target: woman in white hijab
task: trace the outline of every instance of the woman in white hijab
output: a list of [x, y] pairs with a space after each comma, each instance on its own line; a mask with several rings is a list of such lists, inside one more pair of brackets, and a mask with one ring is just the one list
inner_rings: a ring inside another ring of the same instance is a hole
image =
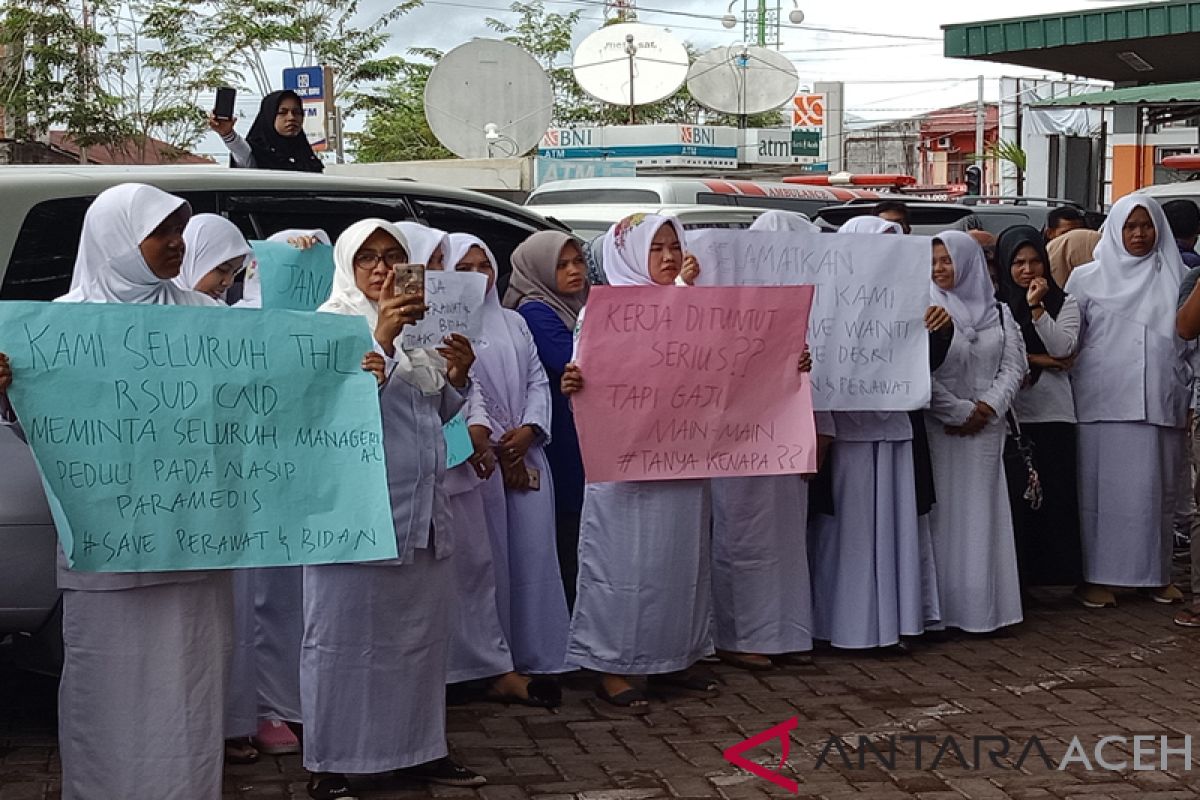
[[1140, 587], [1161, 603], [1179, 602], [1183, 596], [1170, 581], [1173, 510], [1182, 458], [1192, 373], [1190, 359], [1193, 349], [1175, 333], [1175, 309], [1185, 269], [1161, 206], [1152, 198], [1128, 194], [1115, 203], [1104, 225], [1092, 262], [1072, 271], [1064, 290], [1078, 302], [1081, 323], [1078, 354], [1071, 375], [1078, 425], [1080, 519], [1085, 581], [1076, 594], [1087, 607], [1113, 606], [1117, 601], [1109, 586]]
[[496, 288], [497, 262], [485, 243], [470, 234], [451, 233], [446, 261], [456, 270], [481, 272], [489, 281], [483, 309], [483, 325], [474, 372], [491, 425], [491, 442], [498, 455], [504, 491], [494, 479], [483, 487], [489, 528], [492, 535], [500, 618], [517, 672], [538, 675], [558, 674], [566, 670], [565, 660], [569, 615], [557, 557], [553, 480], [543, 446], [550, 436], [550, 395], [547, 378], [530, 331], [520, 314], [501, 306]]
[[[597, 694], [605, 703], [646, 711], [647, 697], [629, 678], [646, 675], [657, 685], [711, 694], [717, 689], [713, 680], [686, 672], [697, 660], [713, 652], [711, 636], [709, 509], [708, 484], [704, 479], [586, 484], [580, 534], [578, 591], [571, 626], [568, 662], [601, 673]], [[672, 287], [684, 265], [684, 231], [676, 219], [638, 214], [619, 221], [604, 239], [603, 265], [609, 285]], [[565, 395], [581, 390], [587, 364], [569, 364], [561, 383]]]
[[[302, 571], [300, 567], [270, 567], [236, 570], [233, 575], [234, 593], [234, 644], [229, 673], [226, 712], [226, 763], [240, 764], [257, 762], [260, 751], [275, 756], [299, 752], [300, 742], [286, 723], [300, 723], [299, 660], [303, 628]], [[216, 214], [193, 215], [183, 233], [187, 247], [177, 285], [206, 295], [220, 303], [240, 272], [247, 271], [240, 308], [261, 308], [261, 285], [251, 247], [235, 224]], [[324, 232], [287, 230], [270, 237], [270, 241], [287, 241], [304, 250]]]
[[380, 389], [384, 450], [399, 559], [365, 564], [326, 565], [304, 568], [305, 625], [301, 659], [301, 691], [305, 733], [304, 766], [312, 772], [307, 791], [314, 800], [331, 800], [353, 795], [346, 774], [376, 774], [399, 770], [409, 778], [454, 785], [477, 785], [485, 780], [448, 758], [445, 731], [445, 676], [452, 569], [448, 560], [454, 542], [443, 482], [447, 456], [441, 427], [462, 407], [469, 387], [468, 370], [474, 358], [469, 342], [459, 334], [448, 337], [440, 351], [406, 350], [399, 344], [401, 330], [424, 314], [423, 295], [395, 293], [396, 266], [409, 261], [405, 237], [389, 221], [370, 219], [353, 224], [337, 240], [332, 295], [320, 310], [363, 317], [374, 332], [378, 354], [370, 354], [363, 363], [386, 377]]
[[[764, 671], [782, 665], [809, 663], [813, 629], [812, 590], [806, 528], [809, 512], [809, 482], [804, 475], [782, 475], [715, 479], [710, 481], [712, 510], [712, 581], [713, 639], [719, 659], [742, 669]], [[753, 231], [819, 233], [819, 229], [798, 212], [771, 210], [760, 215], [749, 228]], [[816, 413], [820, 462], [833, 436], [832, 416], [827, 413]]]
[[[57, 583], [63, 591], [64, 660], [59, 697], [59, 740], [62, 769], [62, 797], [68, 800], [151, 796], [168, 800], [214, 800], [222, 795], [223, 700], [232, 624], [229, 572], [93, 573], [72, 571], [60, 551]], [[58, 300], [85, 303], [133, 303], [200, 306], [214, 304], [210, 298], [175, 285], [185, 254], [183, 233], [191, 211], [186, 201], [144, 184], [125, 184], [103, 191], [87, 210], [70, 293]]]
[[[829, 641], [835, 647], [853, 649], [884, 648], [899, 646], [902, 636], [922, 635], [927, 622], [937, 621], [936, 580], [931, 557], [923, 550], [929, 539], [920, 535], [913, 455], [913, 430], [906, 412], [841, 412], [832, 412], [837, 434], [831, 453], [833, 513], [816, 516], [810, 527], [816, 638]], [[903, 234], [900, 225], [867, 214], [850, 220], [838, 230], [839, 234]]]
[[780, 210], [768, 210], [755, 219], [750, 226], [750, 230], [774, 232], [797, 232], [820, 233], [821, 229], [802, 213]]
[[223, 217], [215, 214], [197, 214], [190, 219], [184, 233], [186, 249], [179, 276], [174, 279], [175, 285], [204, 294], [219, 302], [223, 301], [225, 294], [235, 280], [253, 261], [252, 249], [236, 225]]
[[956, 331], [944, 362], [933, 373], [932, 400], [926, 415], [937, 499], [930, 515], [942, 626], [974, 633], [988, 632], [1023, 620], [1013, 531], [1002, 457], [1006, 431], [1005, 419], [1026, 372], [1026, 360], [1023, 339], [1007, 307], [996, 302], [983, 250], [967, 233], [948, 230], [933, 240], [931, 302], [948, 310]]
[[[493, 424], [488, 416], [479, 381], [473, 379], [464, 413], [475, 451], [470, 460], [447, 471], [445, 483], [454, 530], [455, 552], [453, 560], [455, 604], [452, 614], [446, 679], [448, 702], [457, 704], [479, 699], [551, 708], [561, 703], [561, 690], [554, 680], [533, 679], [514, 670], [513, 656], [500, 620], [497, 590], [497, 570], [491, 532], [492, 528], [503, 530], [507, 517], [500, 476], [495, 473], [495, 454], [490, 440]], [[443, 231], [406, 221], [395, 224], [407, 239], [412, 263], [424, 263], [427, 270], [443, 271], [449, 249], [449, 236]], [[498, 498], [490, 518], [485, 503], [485, 488], [489, 496]]]

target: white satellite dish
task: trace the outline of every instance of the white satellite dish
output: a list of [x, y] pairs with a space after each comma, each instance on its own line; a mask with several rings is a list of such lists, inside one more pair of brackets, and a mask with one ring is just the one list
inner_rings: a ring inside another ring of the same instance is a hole
[[589, 35], [576, 49], [573, 60], [573, 71], [577, 82], [586, 93], [597, 99], [610, 104], [631, 107], [656, 102], [669, 96], [680, 88], [687, 76], [689, 57], [682, 43], [662, 29], [640, 23], [622, 23], [605, 27]]
[[501, 40], [477, 39], [457, 47], [445, 54], [430, 74], [425, 90], [424, 109], [430, 129], [442, 144], [461, 158], [519, 157], [535, 147], [551, 123], [554, 105], [553, 87], [542, 66], [520, 47]]
[[759, 113], [778, 108], [789, 102], [797, 94], [799, 79], [795, 66], [786, 57], [771, 49], [756, 46], [736, 45], [728, 47], [716, 47], [702, 54], [688, 70], [687, 88], [697, 102], [714, 111], [739, 115]]

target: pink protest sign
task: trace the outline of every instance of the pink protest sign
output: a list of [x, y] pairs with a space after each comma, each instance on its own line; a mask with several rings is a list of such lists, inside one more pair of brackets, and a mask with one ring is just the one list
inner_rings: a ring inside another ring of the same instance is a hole
[[587, 482], [655, 480], [806, 473], [816, 470], [816, 443], [809, 378], [798, 371], [813, 295], [812, 286], [752, 287], [593, 287], [583, 322], [578, 359], [585, 387], [572, 398]]

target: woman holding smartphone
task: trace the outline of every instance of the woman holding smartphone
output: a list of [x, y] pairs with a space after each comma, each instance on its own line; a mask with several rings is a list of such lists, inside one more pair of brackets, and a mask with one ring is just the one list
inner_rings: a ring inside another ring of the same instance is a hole
[[336, 241], [333, 291], [321, 311], [364, 317], [373, 331], [377, 349], [363, 361], [381, 378], [380, 401], [383, 423], [383, 444], [399, 557], [389, 561], [304, 567], [305, 628], [301, 659], [301, 696], [305, 728], [304, 765], [312, 774], [307, 789], [313, 800], [343, 800], [354, 795], [346, 774], [378, 774], [399, 770], [410, 779], [459, 786], [479, 785], [485, 779], [448, 758], [445, 731], [445, 675], [450, 603], [452, 528], [443, 482], [447, 456], [441, 427], [461, 409], [470, 387], [468, 371], [475, 358], [468, 340], [454, 333], [435, 354], [425, 350], [407, 350], [399, 344], [401, 330], [424, 315], [423, 292], [397, 292], [397, 267], [409, 263], [406, 238], [390, 222], [370, 218], [350, 226]]
[[301, 99], [293, 90], [283, 90], [269, 93], [262, 99], [259, 112], [251, 126], [249, 134], [244, 139], [234, 130], [235, 120], [231, 117], [227, 118], [209, 117], [210, 128], [220, 135], [231, 156], [230, 167], [311, 172], [323, 172], [324, 165], [313, 151], [303, 127], [305, 113]]

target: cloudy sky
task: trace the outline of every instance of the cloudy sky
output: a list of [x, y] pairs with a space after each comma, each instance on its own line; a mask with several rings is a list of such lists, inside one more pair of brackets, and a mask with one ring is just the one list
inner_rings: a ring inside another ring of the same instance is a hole
[[[804, 12], [804, 24], [783, 26], [781, 50], [794, 61], [803, 83], [834, 79], [846, 82], [847, 113], [870, 119], [892, 119], [976, 99], [978, 75], [986, 75], [985, 94], [990, 101], [997, 98], [999, 76], [1038, 74], [1012, 66], [942, 58], [942, 25], [997, 18], [1103, 8], [1119, 4], [1105, 0], [1009, 0], [1002, 4], [964, 0], [783, 0], [784, 18], [793, 6]], [[484, 21], [488, 17], [516, 19], [508, 10], [509, 0], [425, 0], [424, 6], [393, 24], [391, 52], [403, 53], [410, 47], [432, 47], [446, 51], [472, 38], [494, 36]], [[640, 22], [665, 27], [700, 50], [741, 40], [741, 26], [727, 31], [719, 22], [730, 0], [636, 0]], [[604, 16], [604, 0], [546, 0], [546, 9], [560, 13], [583, 10], [576, 32], [576, 43], [599, 26]], [[258, 100], [244, 96], [239, 104], [243, 113], [252, 114]], [[363, 0], [365, 17], [389, 1]], [[218, 153], [220, 142], [205, 140], [197, 149], [207, 153]], [[740, 16], [743, 0], [734, 0], [733, 12]]]

